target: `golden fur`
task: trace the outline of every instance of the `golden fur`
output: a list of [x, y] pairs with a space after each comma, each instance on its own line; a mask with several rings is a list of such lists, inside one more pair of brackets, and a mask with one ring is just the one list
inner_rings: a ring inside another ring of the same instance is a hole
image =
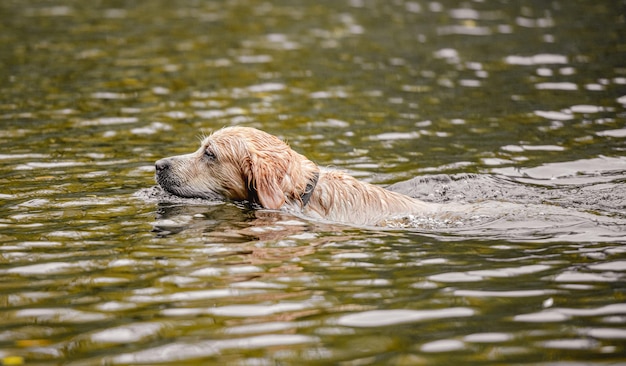
[[[302, 155], [296, 152], [278, 138], [265, 132], [249, 127], [228, 127], [217, 131], [203, 140], [200, 148], [194, 153], [162, 159], [156, 162], [156, 179], [160, 186], [169, 192], [182, 197], [222, 198], [237, 201], [248, 201], [256, 203], [267, 209], [283, 209], [321, 219], [360, 225], [376, 225], [391, 217], [419, 213], [431, 210], [433, 205], [357, 180], [344, 172], [322, 169]], [[313, 188], [311, 195], [304, 192]]]

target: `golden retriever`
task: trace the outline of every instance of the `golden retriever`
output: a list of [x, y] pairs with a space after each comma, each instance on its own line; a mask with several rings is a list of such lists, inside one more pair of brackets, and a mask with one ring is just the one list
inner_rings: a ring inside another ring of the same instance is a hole
[[178, 196], [193, 198], [219, 198], [236, 201], [247, 201], [257, 204], [266, 209], [276, 210], [281, 209], [315, 218], [357, 225], [378, 225], [391, 218], [432, 211], [437, 205], [428, 203], [360, 181], [344, 172], [320, 168], [304, 156], [294, 151], [285, 143], [275, 136], [254, 128], [235, 126], [218, 130], [203, 140], [199, 149], [193, 153], [161, 159], [156, 162], [156, 181], [166, 191]]

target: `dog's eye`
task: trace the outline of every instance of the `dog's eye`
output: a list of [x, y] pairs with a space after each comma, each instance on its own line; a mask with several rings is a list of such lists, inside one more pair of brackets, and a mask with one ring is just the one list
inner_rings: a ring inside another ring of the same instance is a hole
[[208, 148], [204, 150], [204, 156], [206, 159], [210, 161], [214, 161], [216, 158], [216, 156], [214, 152]]

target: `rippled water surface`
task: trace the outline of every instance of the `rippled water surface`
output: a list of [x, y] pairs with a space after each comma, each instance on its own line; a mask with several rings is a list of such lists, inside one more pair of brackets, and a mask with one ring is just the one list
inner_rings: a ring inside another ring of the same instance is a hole
[[[495, 364], [618, 364], [626, 359], [626, 26], [624, 1], [284, 1], [6, 1], [0, 3], [0, 356], [4, 364], [46, 365], [213, 364], [256, 365], [282, 364], [403, 365]], [[364, 228], [321, 222], [232, 203], [175, 199], [154, 188], [154, 160], [195, 150], [202, 134], [229, 125], [253, 126], [277, 135], [318, 164], [343, 169], [364, 180], [429, 201], [483, 207], [488, 214], [441, 223], [408, 218], [384, 228]]]

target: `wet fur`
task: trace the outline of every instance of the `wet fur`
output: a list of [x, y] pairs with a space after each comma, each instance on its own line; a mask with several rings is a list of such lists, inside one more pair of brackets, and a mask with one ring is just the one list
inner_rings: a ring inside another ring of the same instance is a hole
[[[237, 126], [225, 128], [217, 131], [203, 140], [199, 149], [194, 153], [162, 159], [156, 162], [156, 180], [161, 187], [172, 194], [184, 197], [219, 198], [237, 201], [248, 201], [256, 203], [267, 209], [284, 209], [317, 218], [346, 223], [362, 225], [376, 225], [391, 217], [419, 213], [432, 209], [430, 205], [416, 199], [360, 181], [341, 171], [322, 169], [302, 155], [296, 152], [275, 136], [254, 128]], [[302, 196], [315, 177], [319, 177], [307, 204], [302, 203]]]

